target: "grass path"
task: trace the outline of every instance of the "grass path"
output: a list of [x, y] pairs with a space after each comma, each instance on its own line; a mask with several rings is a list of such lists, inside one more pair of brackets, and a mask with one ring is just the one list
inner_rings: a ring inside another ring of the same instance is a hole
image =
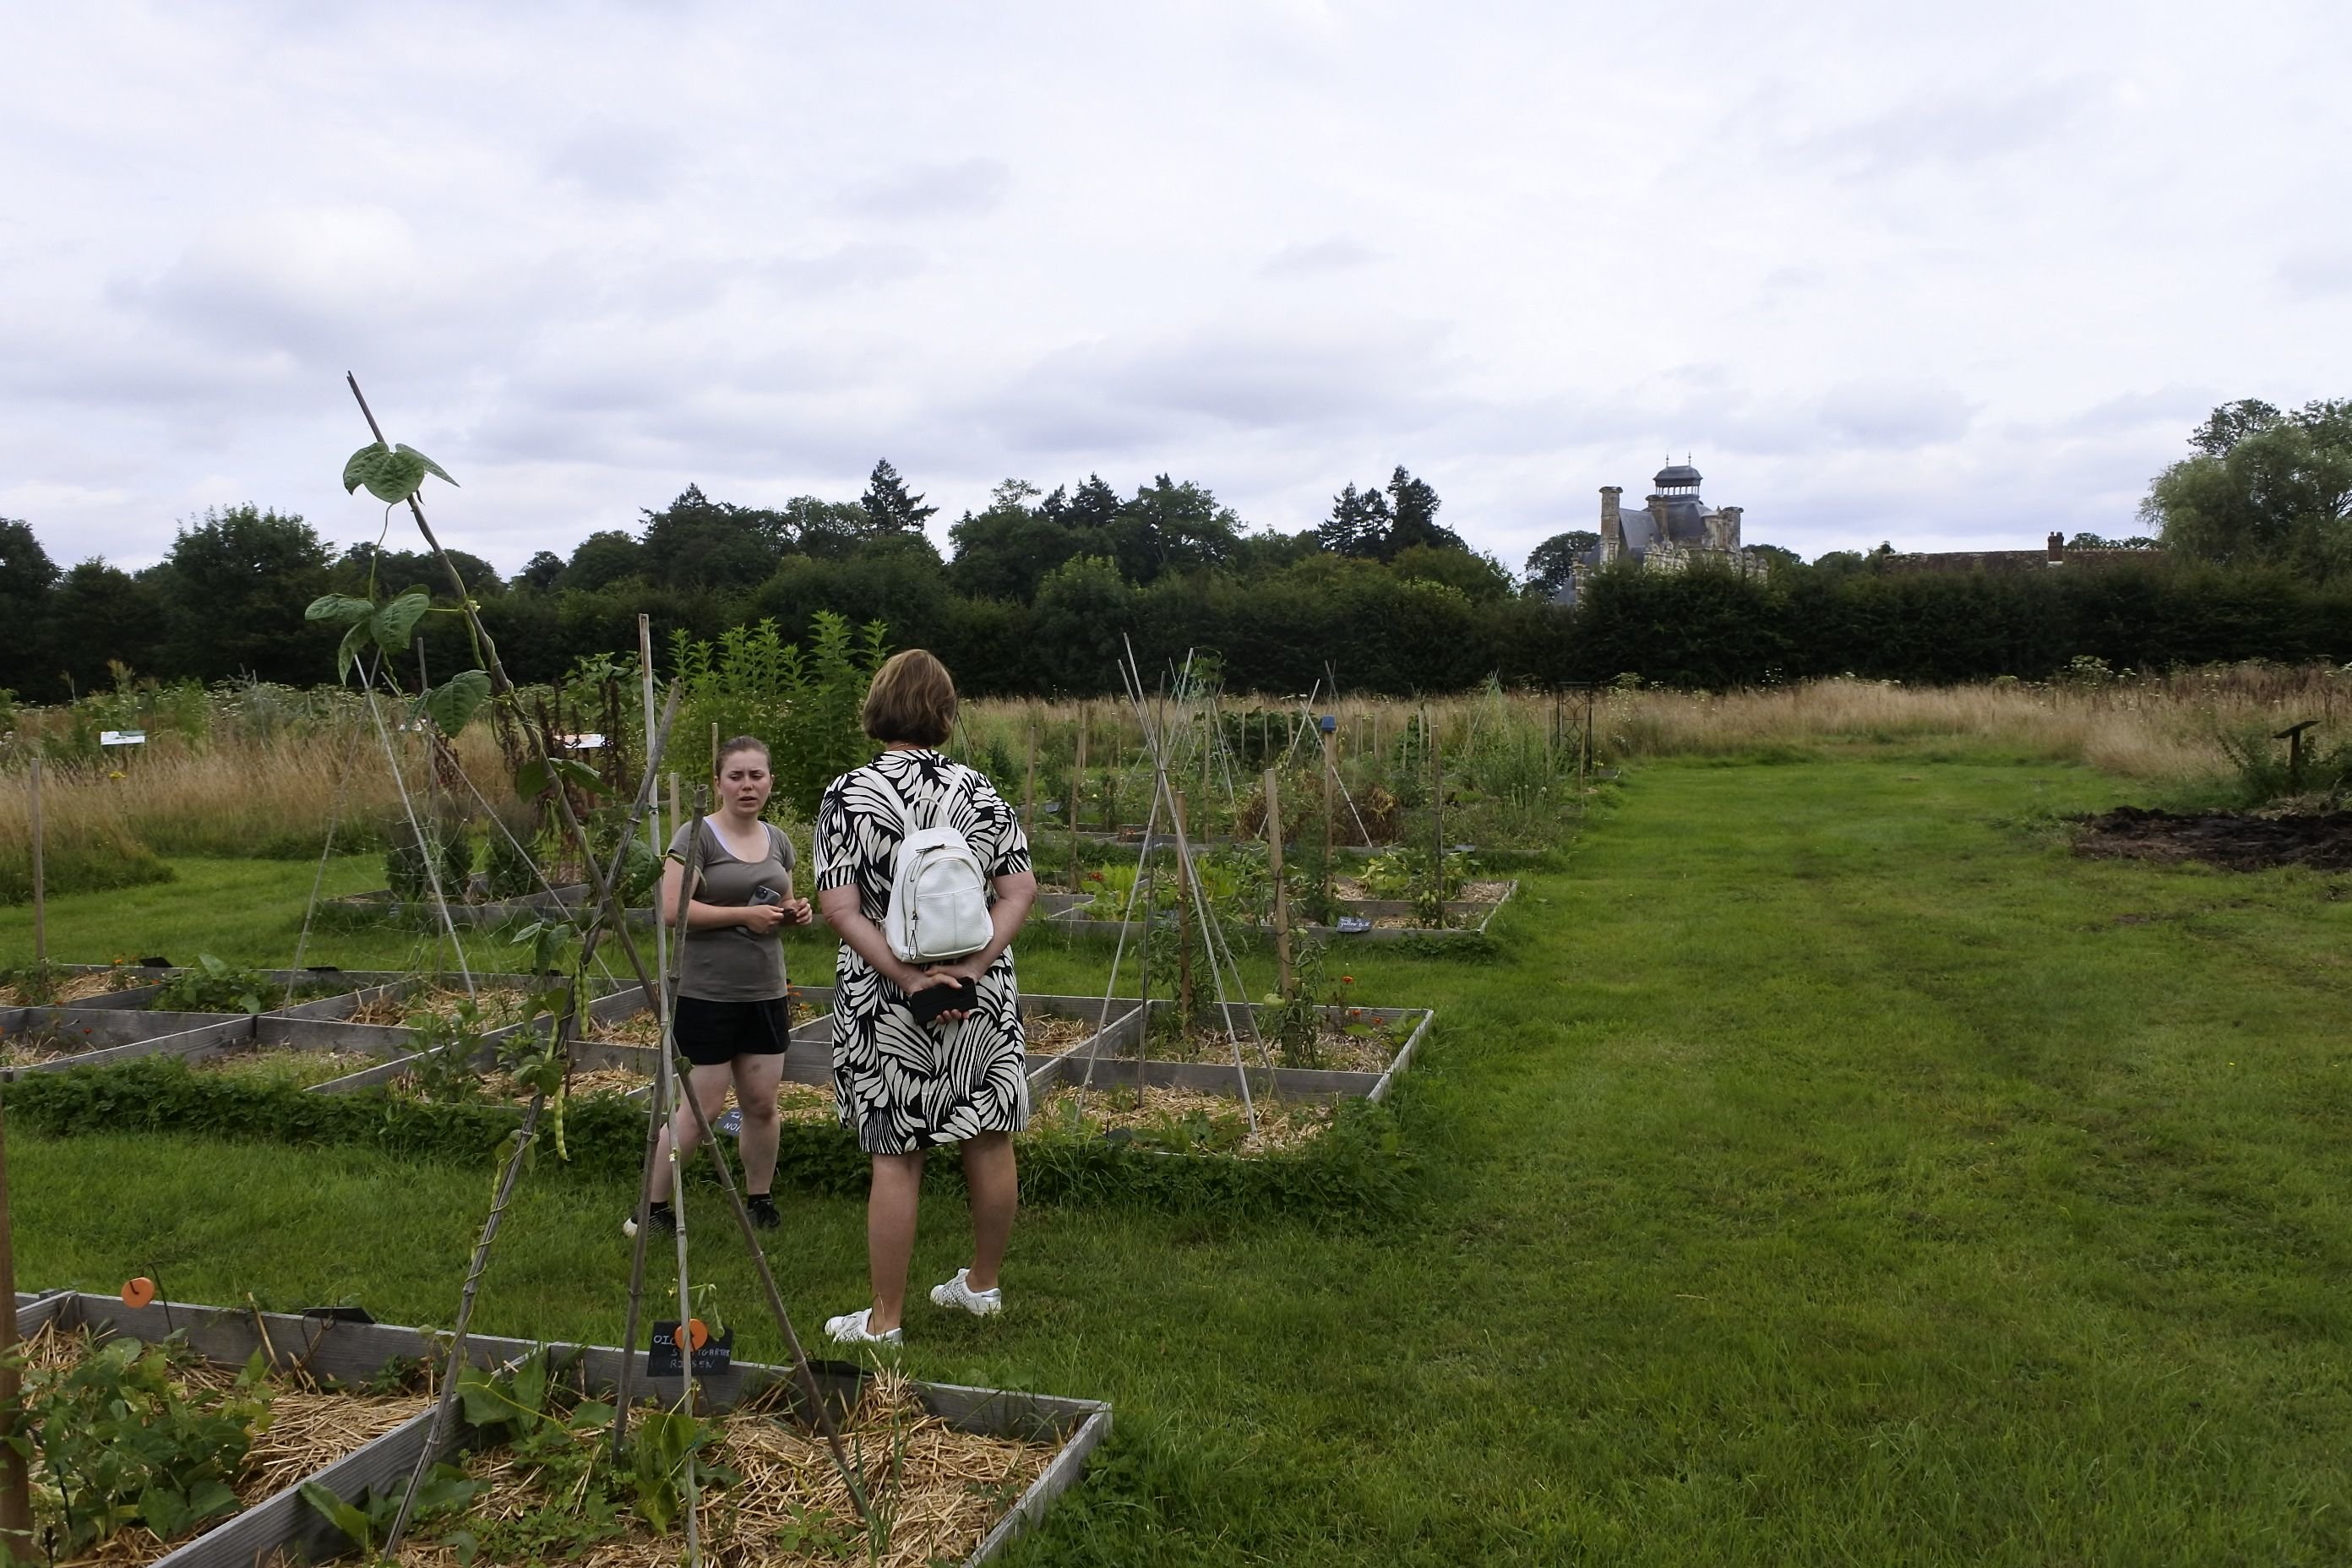
[[[1776, 766], [1656, 765], [1640, 772], [1559, 874], [1537, 874], [1498, 923], [1508, 957], [1486, 965], [1366, 955], [1354, 967], [1363, 1002], [1435, 1002], [1442, 1026], [1401, 1108], [1428, 1173], [1416, 1213], [1387, 1234], [1092, 1212], [1027, 1215], [1000, 1321], [915, 1320], [906, 1361], [919, 1374], [1111, 1397], [1119, 1432], [1086, 1485], [1015, 1557], [1023, 1563], [2325, 1563], [2352, 1560], [2352, 1385], [2346, 1370], [2352, 1260], [2352, 1048], [2341, 1026], [2352, 976], [2344, 879], [2081, 863], [2064, 855], [2036, 814], [2112, 804], [2116, 786], [2079, 770], [1912, 752]], [[23, 1277], [102, 1286], [154, 1267], [178, 1296], [296, 1304], [355, 1296], [387, 1320], [446, 1320], [488, 1173], [226, 1142], [24, 1140], [11, 1150]], [[624, 1192], [612, 1184], [541, 1176], [509, 1225], [480, 1317], [494, 1331], [609, 1340], [619, 1331]], [[789, 1199], [778, 1265], [796, 1312], [814, 1319], [860, 1299], [863, 1215], [855, 1203]], [[696, 1243], [698, 1278], [719, 1279], [753, 1355], [771, 1351], [742, 1267], [714, 1235]], [[1032, 945], [1022, 963], [1033, 990], [1099, 986], [1101, 952]], [[955, 1213], [933, 1205], [918, 1253], [925, 1279], [961, 1260]], [[287, 942], [284, 904], [215, 920], [228, 945]], [[95, 936], [103, 916], [62, 900], [55, 929]]]

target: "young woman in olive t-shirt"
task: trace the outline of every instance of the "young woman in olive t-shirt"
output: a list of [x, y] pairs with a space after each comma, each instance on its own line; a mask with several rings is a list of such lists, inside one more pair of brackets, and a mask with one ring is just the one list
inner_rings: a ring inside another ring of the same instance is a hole
[[[793, 848], [785, 835], [761, 818], [773, 786], [768, 749], [755, 738], [743, 735], [720, 747], [715, 778], [719, 810], [677, 828], [666, 858], [658, 905], [662, 920], [675, 930], [690, 834], [701, 835], [698, 879], [689, 900], [673, 1029], [678, 1048], [692, 1064], [686, 1086], [709, 1119], [719, 1116], [730, 1086], [742, 1116], [739, 1142], [751, 1219], [766, 1229], [780, 1224], [771, 1194], [778, 1146], [778, 1090], [789, 1034], [787, 984], [780, 927], [811, 922], [811, 905], [793, 893]], [[675, 1232], [668, 1152], [673, 1140], [682, 1161], [698, 1145], [698, 1130], [690, 1108], [679, 1104], [656, 1151], [651, 1220], [656, 1231]]]

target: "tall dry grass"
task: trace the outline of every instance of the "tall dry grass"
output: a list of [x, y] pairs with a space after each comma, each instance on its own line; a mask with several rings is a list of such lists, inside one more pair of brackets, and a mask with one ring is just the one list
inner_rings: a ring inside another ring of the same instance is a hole
[[[2303, 719], [2317, 719], [2323, 733], [2352, 719], [2352, 667], [2224, 666], [2153, 677], [2118, 677], [2086, 660], [2073, 679], [2045, 683], [2003, 681], [1937, 689], [1842, 678], [1723, 695], [1606, 687], [1591, 697], [1595, 757], [1603, 761], [1679, 755], [1732, 754], [1772, 748], [1947, 740], [2079, 763], [2127, 777], [2194, 785], [2222, 779], [2232, 770], [2222, 738], [2268, 735]], [[1431, 700], [1352, 699], [1314, 704], [1316, 711], [1336, 713], [1344, 752], [1351, 756], [1392, 746], [1411, 719], [1425, 714], [1446, 750], [1469, 755], [1503, 746], [1572, 752], [1585, 724], [1586, 695], [1492, 690]], [[1033, 728], [1044, 755], [1065, 759], [1076, 721], [1085, 714], [1097, 762], [1115, 733], [1131, 756], [1140, 733], [1124, 703], [1007, 700], [975, 701], [966, 709], [967, 748], [1024, 759]], [[1229, 710], [1306, 709], [1303, 697], [1286, 704], [1240, 697], [1223, 700]]]
[[1775, 689], [1719, 695], [1610, 689], [1596, 703], [1595, 726], [1603, 753], [1623, 757], [1733, 753], [1772, 747], [1948, 739], [2078, 763], [2126, 777], [2195, 785], [2221, 781], [2234, 769], [2221, 741], [2226, 737], [2265, 736], [2304, 719], [2317, 719], [2324, 731], [2352, 713], [2352, 673], [2328, 666], [2296, 669], [2232, 667], [2166, 677], [2084, 679], [2044, 684], [2005, 681], [1954, 688], [1917, 688], [1854, 679], [1831, 679]]
[[[205, 742], [163, 733], [130, 753], [110, 751], [99, 763], [45, 766], [43, 794], [45, 883], [52, 893], [95, 890], [168, 877], [160, 857], [177, 855], [299, 858], [320, 854], [331, 819], [341, 851], [379, 847], [401, 816], [400, 796], [372, 725], [340, 722], [263, 736], [225, 734]], [[0, 903], [29, 899], [31, 825], [28, 770], [21, 764], [0, 775]], [[486, 727], [476, 726], [460, 737], [457, 750], [467, 775], [494, 803], [508, 794], [496, 746]], [[421, 736], [394, 735], [394, 750], [411, 791], [424, 797], [434, 773]], [[478, 816], [480, 808], [467, 795], [464, 815]]]

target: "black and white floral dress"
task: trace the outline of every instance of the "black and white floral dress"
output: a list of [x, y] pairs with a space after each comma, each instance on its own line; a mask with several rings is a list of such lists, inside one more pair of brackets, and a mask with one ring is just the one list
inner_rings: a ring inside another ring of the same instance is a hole
[[[989, 1131], [1020, 1131], [1029, 1118], [1025, 1047], [1012, 951], [1002, 953], [978, 981], [978, 1005], [958, 1024], [934, 1026], [916, 1021], [904, 995], [845, 943], [838, 956], [832, 1047], [837, 1111], [868, 1153], [908, 1153]], [[833, 782], [821, 800], [814, 830], [816, 888], [857, 887], [862, 912], [879, 925], [887, 910], [898, 843], [912, 826], [950, 826], [963, 835], [992, 879], [1030, 870], [1030, 852], [1019, 818], [982, 773], [930, 750], [893, 751]]]

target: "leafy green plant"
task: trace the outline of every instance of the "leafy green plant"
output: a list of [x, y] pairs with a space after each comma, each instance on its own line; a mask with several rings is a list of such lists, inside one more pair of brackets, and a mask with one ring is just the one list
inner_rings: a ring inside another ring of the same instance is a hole
[[508, 832], [492, 832], [484, 855], [484, 873], [487, 890], [492, 899], [504, 900], [522, 898], [539, 889], [539, 873], [530, 849]]
[[[317, 1481], [305, 1481], [299, 1489], [302, 1499], [328, 1520], [362, 1556], [374, 1557], [378, 1542], [386, 1539], [399, 1512], [405, 1482], [364, 1491], [350, 1502]], [[420, 1527], [458, 1512], [484, 1489], [455, 1466], [436, 1465], [418, 1486], [415, 1506], [412, 1510], [412, 1526]]]
[[231, 965], [213, 953], [201, 952], [194, 966], [163, 984], [150, 1006], [152, 1010], [215, 1013], [242, 1012], [257, 1016], [282, 1004], [286, 989], [255, 970]]
[[488, 1028], [477, 1004], [469, 998], [457, 1002], [447, 1015], [425, 1010], [412, 1014], [404, 1020], [413, 1034], [418, 1056], [407, 1072], [418, 1096], [432, 1102], [456, 1104], [480, 1099], [482, 1079], [476, 1065]]
[[1339, 1003], [1337, 993], [1327, 995], [1326, 943], [1311, 937], [1299, 943], [1293, 954], [1293, 984], [1288, 996], [1272, 993], [1265, 998], [1266, 1011], [1263, 1017], [1283, 1067], [1316, 1070], [1326, 1065], [1319, 1037], [1324, 1006]]
[[239, 1506], [232, 1483], [268, 1412], [270, 1396], [259, 1352], [227, 1390], [195, 1389], [177, 1374], [187, 1351], [175, 1342], [152, 1345], [120, 1338], [98, 1347], [62, 1372], [26, 1369], [24, 1400], [5, 1441], [47, 1479], [37, 1493], [37, 1511], [69, 1557], [128, 1527], [142, 1525], [167, 1542]]
[[432, 899], [436, 879], [441, 894], [453, 903], [464, 900], [469, 893], [476, 847], [473, 834], [462, 824], [425, 822], [423, 846], [404, 819], [393, 832], [384, 856], [385, 881], [396, 899], [404, 903], [425, 903]]
[[[608, 1403], [581, 1397], [557, 1376], [544, 1348], [501, 1370], [467, 1369], [457, 1390], [465, 1419], [488, 1442], [504, 1445], [516, 1464], [534, 1476], [535, 1505], [506, 1518], [467, 1517], [463, 1510], [486, 1488], [453, 1467], [438, 1467], [420, 1490], [414, 1520], [421, 1527], [451, 1525], [434, 1538], [455, 1549], [460, 1563], [524, 1563], [572, 1556], [629, 1532], [632, 1516], [658, 1534], [673, 1529], [682, 1514], [688, 1465], [720, 1488], [736, 1478], [695, 1458], [717, 1440], [718, 1427], [683, 1412], [651, 1408], [638, 1415], [625, 1462], [614, 1464], [607, 1440], [615, 1411]], [[398, 1510], [400, 1486], [349, 1502], [314, 1483], [302, 1488], [303, 1498], [364, 1553], [373, 1553]]]
[[13, 990], [24, 1005], [48, 1005], [56, 1000], [69, 973], [62, 964], [51, 961], [36, 960], [16, 967], [0, 969], [0, 985]]
[[668, 762], [693, 779], [708, 776], [708, 738], [714, 723], [722, 736], [750, 732], [772, 747], [776, 798], [805, 816], [813, 814], [826, 783], [870, 759], [875, 748], [859, 727], [859, 710], [873, 673], [887, 654], [886, 626], [878, 620], [855, 630], [845, 617], [821, 610], [814, 618], [806, 647], [783, 642], [773, 620], [729, 629], [715, 644], [674, 633], [670, 649], [673, 676], [686, 692]]

